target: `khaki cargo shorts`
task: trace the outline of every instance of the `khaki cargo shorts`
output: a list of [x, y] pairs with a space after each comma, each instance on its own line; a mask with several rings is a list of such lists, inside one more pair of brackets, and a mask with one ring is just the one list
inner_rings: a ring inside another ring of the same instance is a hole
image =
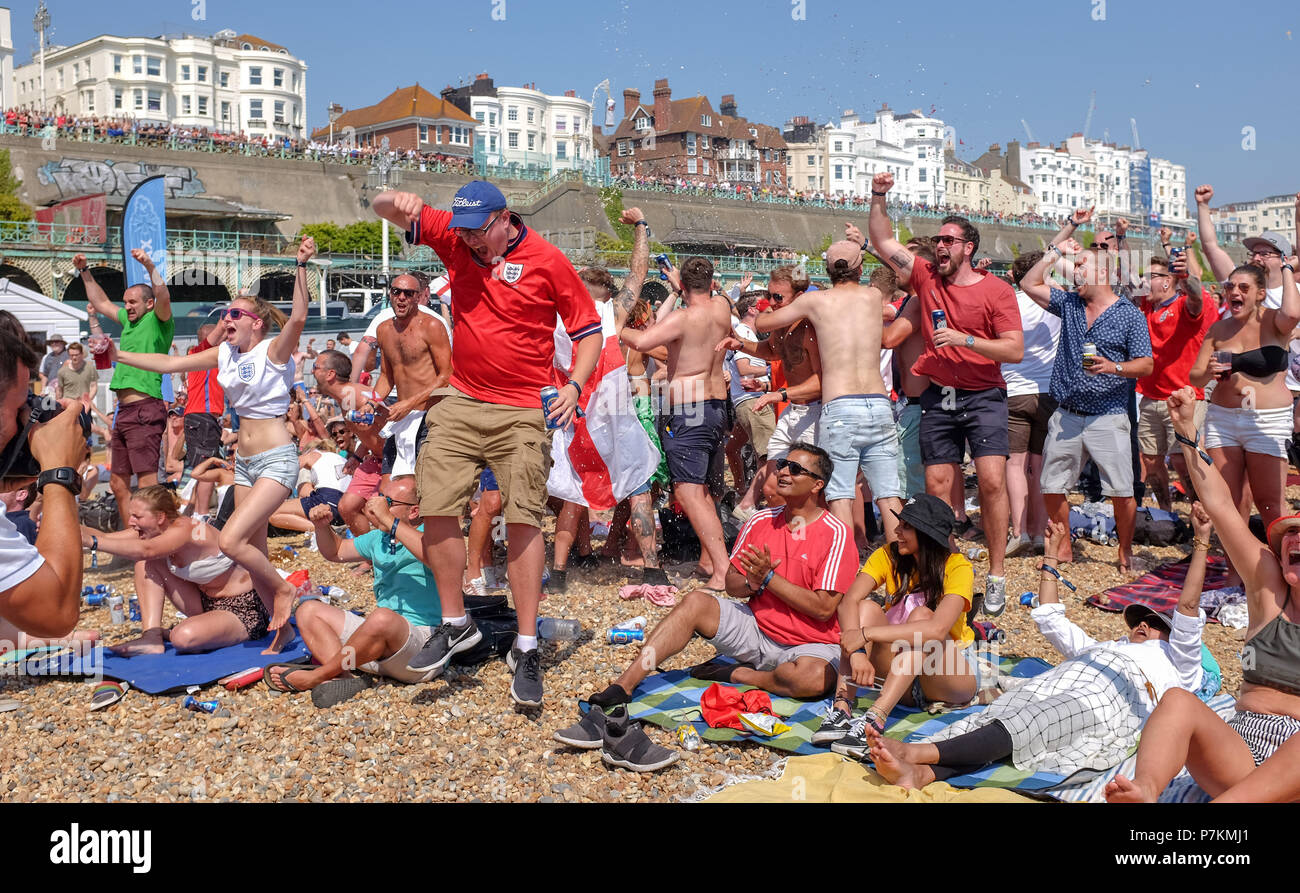
[[546, 484], [551, 465], [550, 440], [540, 408], [525, 408], [484, 402], [457, 392], [431, 407], [426, 416], [427, 434], [416, 459], [415, 474], [420, 513], [422, 517], [460, 516], [478, 485], [480, 473], [490, 466], [500, 486], [505, 523], [541, 527], [547, 496]]

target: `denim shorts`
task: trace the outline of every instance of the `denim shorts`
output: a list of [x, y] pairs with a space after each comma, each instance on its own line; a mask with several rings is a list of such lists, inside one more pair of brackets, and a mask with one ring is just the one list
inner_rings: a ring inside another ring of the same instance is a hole
[[857, 472], [861, 469], [874, 499], [901, 498], [903, 494], [899, 474], [900, 441], [890, 402], [884, 395], [855, 394], [839, 397], [823, 404], [818, 425], [818, 445], [827, 451], [833, 463], [833, 470], [825, 494], [828, 501], [854, 498]]
[[293, 444], [287, 444], [247, 457], [237, 451], [235, 457], [235, 468], [234, 485], [252, 487], [255, 481], [262, 478], [268, 478], [280, 484], [292, 493], [296, 486], [299, 473], [299, 452]]

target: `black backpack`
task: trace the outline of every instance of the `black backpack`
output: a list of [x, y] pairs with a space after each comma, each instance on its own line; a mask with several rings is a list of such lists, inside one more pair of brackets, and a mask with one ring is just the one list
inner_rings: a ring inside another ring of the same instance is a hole
[[114, 532], [122, 530], [122, 524], [115, 496], [111, 492], [83, 502], [79, 506], [79, 517], [82, 524], [102, 532]]
[[473, 649], [453, 655], [452, 663], [463, 666], [473, 666], [507, 654], [513, 645], [517, 632], [518, 622], [516, 612], [508, 606], [507, 597], [501, 596], [466, 596], [464, 602], [467, 612], [482, 633], [482, 639]]
[[1134, 543], [1155, 546], [1166, 546], [1190, 542], [1192, 538], [1192, 528], [1178, 516], [1171, 519], [1160, 517], [1154, 517], [1152, 509], [1139, 509], [1136, 515], [1134, 538]]

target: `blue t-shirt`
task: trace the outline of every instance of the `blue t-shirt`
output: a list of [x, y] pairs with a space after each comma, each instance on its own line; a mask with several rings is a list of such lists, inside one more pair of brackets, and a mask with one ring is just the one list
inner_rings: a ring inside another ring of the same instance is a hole
[[1096, 346], [1097, 355], [1118, 363], [1153, 356], [1146, 316], [1130, 301], [1121, 297], [1102, 312], [1089, 328], [1083, 303], [1078, 292], [1052, 288], [1048, 311], [1062, 319], [1057, 352], [1050, 385], [1051, 395], [1063, 409], [1085, 415], [1126, 413], [1133, 381], [1119, 375], [1086, 373], [1082, 363], [1083, 345], [1089, 341]]
[[388, 531], [372, 530], [353, 540], [358, 552], [374, 566], [374, 591], [377, 605], [398, 613], [414, 625], [436, 627], [442, 623], [440, 599], [432, 571], [399, 542], [395, 554], [390, 554], [386, 546], [388, 539]]

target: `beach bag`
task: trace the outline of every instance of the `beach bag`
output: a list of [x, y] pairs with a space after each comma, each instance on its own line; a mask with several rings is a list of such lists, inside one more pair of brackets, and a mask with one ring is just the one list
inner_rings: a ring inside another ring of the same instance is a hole
[[1171, 512], [1158, 509], [1146, 508], [1139, 510], [1136, 515], [1134, 538], [1134, 543], [1156, 546], [1166, 546], [1190, 542], [1192, 535], [1191, 527], [1176, 515]]
[[115, 532], [123, 529], [115, 495], [109, 493], [96, 498], [84, 501], [79, 506], [80, 523], [102, 532]]
[[464, 602], [467, 613], [482, 633], [482, 640], [475, 646], [467, 651], [454, 654], [452, 663], [463, 666], [474, 666], [508, 653], [512, 647], [518, 631], [518, 619], [515, 611], [509, 607], [506, 596], [466, 596]]

